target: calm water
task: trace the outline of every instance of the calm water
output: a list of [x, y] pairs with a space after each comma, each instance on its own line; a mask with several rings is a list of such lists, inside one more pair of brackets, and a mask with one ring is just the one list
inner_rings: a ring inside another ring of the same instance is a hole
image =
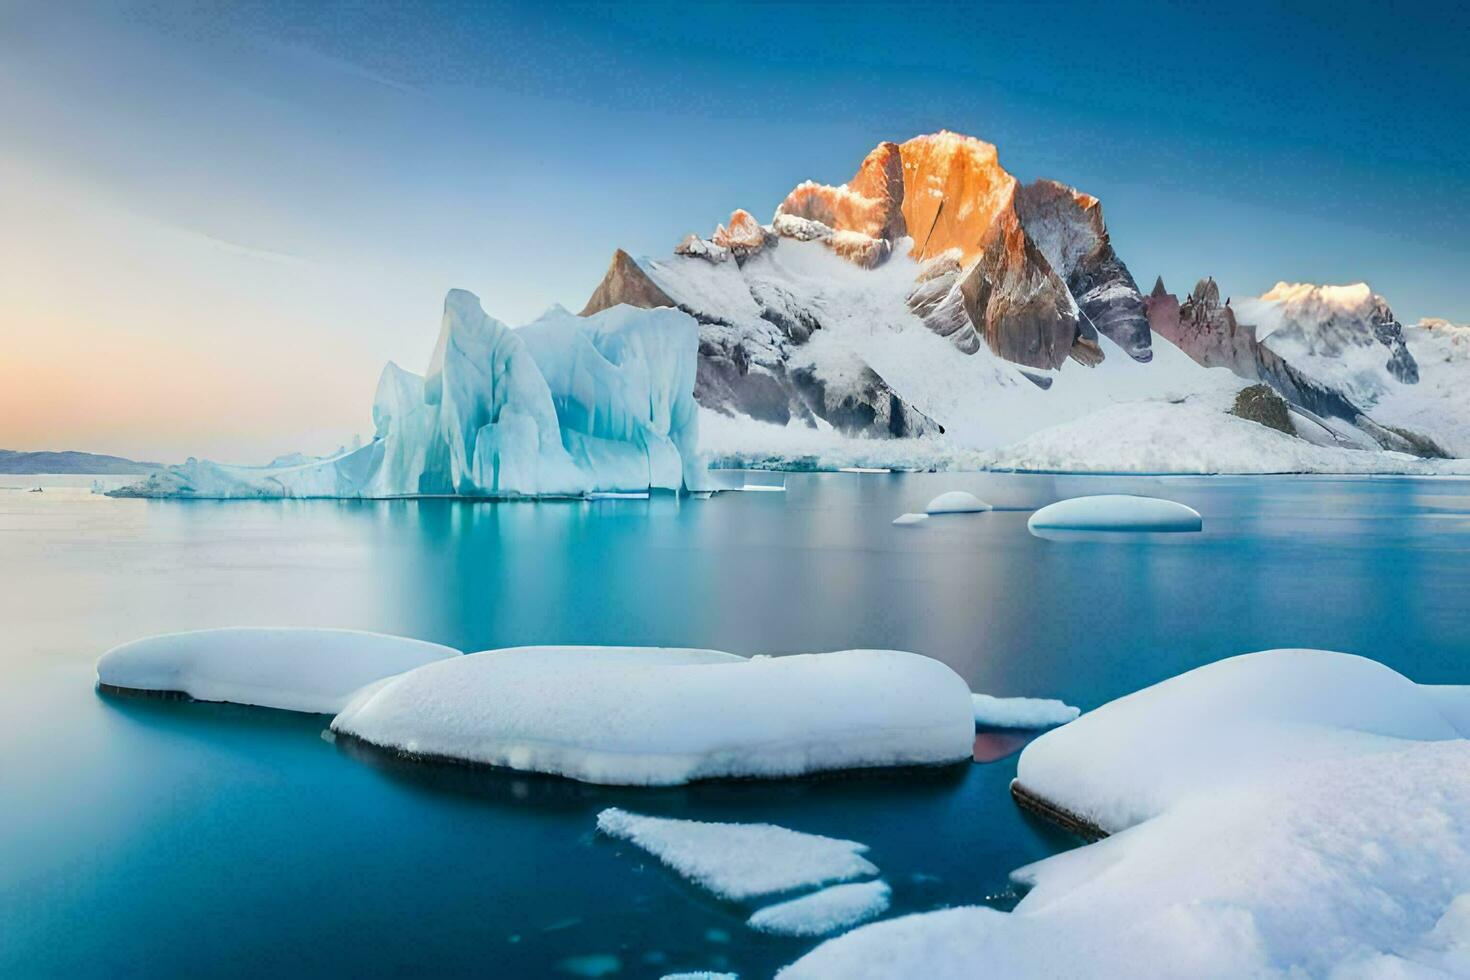
[[[728, 494], [715, 499], [501, 505], [424, 502], [187, 503], [108, 500], [79, 490], [0, 490], [0, 959], [0, 976], [393, 975], [554, 976], [618, 964], [621, 977], [720, 967], [763, 977], [813, 944], [760, 936], [742, 927], [750, 908], [723, 905], [592, 830], [602, 806], [709, 819], [760, 820], [868, 842], [902, 912], [976, 901], [1008, 906], [1007, 872], [1071, 843], [1017, 813], [1006, 792], [1015, 758], [922, 778], [883, 776], [779, 784], [716, 784], [658, 791], [603, 790], [551, 779], [420, 769], [353, 757], [320, 737], [325, 720], [243, 708], [101, 699], [93, 690], [93, 659], [112, 644], [157, 632], [227, 625], [340, 626], [414, 635], [470, 650], [529, 643], [663, 644], [775, 653], [883, 645], [941, 657], [981, 691], [1063, 697], [1086, 708], [1214, 658], [1278, 645], [1316, 646], [1368, 654], [1422, 681], [1470, 683], [1470, 482], [1445, 480], [1211, 479], [834, 474], [789, 476], [787, 494]], [[1119, 490], [1169, 495], [1203, 512], [1204, 534], [1053, 542], [1028, 535], [1022, 509], [893, 528], [891, 518], [950, 488], [969, 489], [999, 505], [1029, 509], [1068, 495]], [[0, 484], [34, 486], [35, 477], [0, 477]]]

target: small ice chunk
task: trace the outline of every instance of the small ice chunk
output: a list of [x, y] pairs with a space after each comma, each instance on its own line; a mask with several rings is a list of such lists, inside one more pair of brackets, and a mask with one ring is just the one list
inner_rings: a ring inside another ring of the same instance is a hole
[[460, 658], [459, 650], [415, 639], [351, 630], [271, 628], [225, 628], [160, 635], [131, 642], [108, 651], [97, 662], [97, 674], [100, 684], [129, 691], [180, 692], [200, 701], [219, 701], [312, 713], [333, 714], [340, 711], [360, 689], [384, 679], [437, 661]]
[[598, 830], [609, 836], [628, 841], [645, 850], [684, 877], [720, 897], [733, 901], [875, 874], [878, 869], [861, 855], [869, 849], [864, 844], [796, 831], [771, 824], [720, 823], [646, 816], [610, 807], [598, 814]]
[[864, 882], [835, 885], [795, 899], [761, 908], [749, 917], [747, 924], [754, 930], [780, 935], [804, 937], [819, 936], [853, 926], [883, 913], [889, 906], [891, 889], [882, 879]]
[[1053, 503], [1035, 512], [1027, 522], [1030, 530], [1142, 531], [1199, 531], [1203, 528], [1201, 515], [1191, 508], [1177, 502], [1151, 497], [1120, 494], [1107, 494], [1073, 498]]
[[1021, 697], [1001, 698], [975, 692], [972, 696], [976, 725], [1001, 728], [1037, 729], [1054, 727], [1068, 723], [1080, 715], [1080, 709], [1059, 700]]
[[925, 509], [928, 514], [969, 513], [984, 512], [992, 509], [991, 505], [973, 494], [966, 491], [955, 490], [942, 493], [931, 500]]
[[920, 523], [928, 519], [929, 514], [914, 513], [910, 512], [901, 515], [890, 523], [897, 525], [908, 525]]
[[664, 974], [659, 980], [739, 980], [738, 975], [733, 973], [702, 971], [695, 971]]

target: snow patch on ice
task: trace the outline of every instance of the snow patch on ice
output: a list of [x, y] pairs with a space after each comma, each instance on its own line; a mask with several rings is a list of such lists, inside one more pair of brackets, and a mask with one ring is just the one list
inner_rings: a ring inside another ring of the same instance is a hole
[[975, 692], [972, 697], [976, 725], [998, 728], [1034, 729], [1048, 728], [1069, 723], [1080, 715], [1080, 709], [1059, 700], [1021, 697], [1001, 698]]
[[598, 813], [598, 831], [640, 847], [685, 878], [720, 897], [735, 901], [876, 874], [878, 869], [862, 855], [869, 849], [862, 843], [801, 832], [770, 824], [722, 823], [646, 816], [610, 807]]
[[310, 713], [333, 714], [341, 710], [359, 689], [374, 682], [435, 662], [459, 658], [459, 650], [414, 639], [351, 630], [268, 628], [227, 628], [167, 634], [130, 642], [104, 653], [96, 665], [98, 679], [101, 684], [131, 690], [184, 693], [197, 700], [227, 702]]
[[980, 965], [995, 976], [1330, 977], [1462, 975], [1470, 963], [1470, 763], [1470, 745], [1442, 708], [1463, 719], [1463, 689], [1425, 689], [1364, 658], [1314, 651], [1273, 651], [1221, 661], [1114, 702], [1034, 741], [1021, 757], [1019, 782], [1052, 803], [1097, 821], [1114, 836], [1018, 870], [1013, 877], [1032, 888], [1010, 914], [976, 906], [915, 915], [868, 925], [825, 943], [783, 971], [783, 978], [971, 977]]
[[824, 935], [853, 926], [883, 913], [889, 906], [891, 890], [885, 881], [875, 881], [834, 885], [808, 895], [759, 909], [748, 918], [747, 925], [758, 931], [787, 936], [811, 937]]
[[748, 659], [710, 650], [530, 647], [473, 654], [412, 671], [356, 698], [333, 720], [332, 729], [380, 747], [412, 754], [551, 773], [589, 782], [630, 785], [668, 785], [716, 777], [788, 777], [835, 769], [954, 763], [969, 758], [974, 733], [968, 686], [947, 666], [929, 658], [899, 651], [865, 650]]

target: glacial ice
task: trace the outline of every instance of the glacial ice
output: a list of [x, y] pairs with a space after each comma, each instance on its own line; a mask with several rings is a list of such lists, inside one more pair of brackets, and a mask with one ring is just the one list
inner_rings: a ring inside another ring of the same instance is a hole
[[1021, 756], [1019, 782], [1055, 804], [1096, 820], [1114, 836], [1022, 868], [1012, 876], [1031, 888], [1011, 914], [976, 906], [913, 915], [864, 926], [823, 944], [779, 974], [786, 980], [839, 976], [847, 978], [1008, 976], [1299, 977], [1470, 976], [1470, 744], [1451, 718], [1467, 718], [1465, 689], [1421, 688], [1380, 665], [1346, 654], [1296, 650], [1252, 654], [1213, 664], [1112, 703], [1034, 741]]
[[735, 901], [877, 874], [877, 867], [862, 856], [868, 849], [866, 844], [801, 832], [774, 825], [758, 823], [727, 823], [653, 817], [608, 807], [597, 815], [598, 831], [640, 847], [685, 878], [721, 898]]
[[311, 713], [336, 714], [358, 690], [377, 681], [433, 662], [460, 657], [460, 651], [433, 643], [377, 633], [333, 629], [227, 628], [167, 634], [134, 641], [109, 650], [97, 661], [97, 673], [100, 684], [136, 691], [181, 692], [199, 701], [220, 701]]
[[987, 511], [992, 509], [990, 505], [973, 494], [966, 491], [956, 490], [943, 493], [932, 499], [926, 507], [926, 513], [930, 515], [960, 513], [971, 513]]
[[321, 459], [293, 459], [263, 467], [235, 466], [191, 459], [117, 492], [124, 496], [255, 497], [385, 497], [427, 495], [491, 497], [579, 496], [597, 492], [708, 489], [698, 449], [698, 415], [693, 397], [699, 331], [693, 318], [677, 310], [616, 307], [583, 319], [556, 307], [534, 323], [515, 331], [485, 314], [474, 294], [452, 289], [446, 298], [441, 330], [424, 378], [389, 363], [380, 377], [373, 407], [374, 438], [370, 444]]
[[952, 763], [970, 758], [974, 725], [968, 687], [948, 666], [926, 657], [898, 651], [866, 650], [747, 659], [715, 651], [644, 648], [529, 647], [478, 653], [427, 666], [364, 691], [333, 720], [332, 730], [380, 747], [413, 754], [557, 774], [588, 782], [628, 785], [668, 785], [715, 777], [788, 777], [836, 769]]
[[758, 931], [787, 936], [815, 937], [850, 927], [881, 914], [889, 907], [891, 888], [881, 880], [862, 882], [834, 885], [810, 894], [759, 909], [748, 918], [747, 925]]
[[1122, 494], [1105, 494], [1080, 497], [1059, 501], [1036, 511], [1027, 522], [1030, 530], [1103, 531], [1199, 531], [1202, 527], [1202, 519], [1198, 512], [1182, 504], [1157, 498]]
[[1079, 716], [1081, 710], [1056, 699], [1017, 697], [1003, 698], [977, 693], [972, 695], [975, 721], [977, 725], [995, 728], [1038, 729], [1053, 727], [1069, 723]]

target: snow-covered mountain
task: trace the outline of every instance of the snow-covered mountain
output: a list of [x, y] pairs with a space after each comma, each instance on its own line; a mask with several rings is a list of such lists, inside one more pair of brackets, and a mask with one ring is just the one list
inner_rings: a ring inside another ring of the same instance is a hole
[[[635, 259], [620, 249], [582, 313], [588, 316], [615, 305], [674, 306], [696, 318], [701, 333], [695, 397], [706, 413], [706, 445], [727, 458], [778, 462], [782, 457], [832, 455], [881, 463], [885, 449], [858, 440], [894, 440], [888, 451], [895, 465], [923, 458], [929, 445], [983, 462], [1017, 458], [1004, 450], [1048, 429], [1118, 405], [1191, 403], [1174, 438], [1189, 459], [1189, 441], [1212, 437], [1198, 426], [1198, 410], [1253, 419], [1235, 400], [1253, 382], [1270, 386], [1241, 404], [1276, 398], [1291, 436], [1326, 449], [1386, 449], [1428, 458], [1450, 455], [1438, 434], [1460, 424], [1424, 425], [1429, 410], [1410, 397], [1399, 411], [1396, 399], [1420, 380], [1416, 358], [1386, 302], [1366, 287], [1279, 286], [1251, 303], [1244, 324], [1210, 279], [1182, 303], [1162, 288], [1145, 298], [1111, 244], [1098, 199], [1051, 179], [1022, 184], [1002, 167], [994, 145], [942, 131], [876, 147], [842, 186], [803, 181], [780, 202], [768, 225], [738, 209], [707, 238], [689, 234], [667, 257]], [[1159, 422], [1151, 408], [1135, 414]]]

